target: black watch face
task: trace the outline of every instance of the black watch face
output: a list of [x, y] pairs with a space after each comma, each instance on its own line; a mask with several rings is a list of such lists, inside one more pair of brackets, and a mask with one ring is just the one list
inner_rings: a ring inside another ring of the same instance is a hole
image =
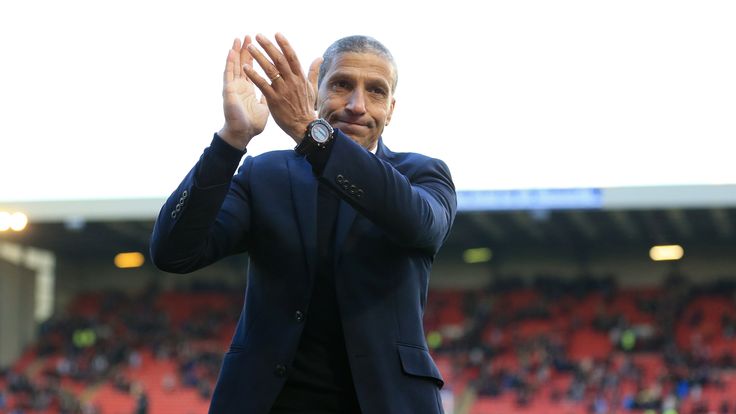
[[323, 143], [327, 141], [330, 135], [329, 128], [325, 125], [320, 123], [316, 123], [313, 127], [311, 131], [311, 135], [313, 139], [319, 143]]

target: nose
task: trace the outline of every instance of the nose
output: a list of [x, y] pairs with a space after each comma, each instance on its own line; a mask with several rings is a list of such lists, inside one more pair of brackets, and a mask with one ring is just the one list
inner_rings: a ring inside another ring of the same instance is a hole
[[350, 112], [357, 114], [362, 114], [366, 112], [365, 101], [365, 94], [362, 88], [354, 88], [348, 100], [346, 107]]

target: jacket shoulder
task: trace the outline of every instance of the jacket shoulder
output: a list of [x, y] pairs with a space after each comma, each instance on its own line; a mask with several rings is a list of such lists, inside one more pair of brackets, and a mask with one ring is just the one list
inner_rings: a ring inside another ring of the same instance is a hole
[[297, 156], [293, 150], [274, 150], [259, 154], [246, 156], [244, 164], [249, 164], [253, 167], [263, 168], [268, 166], [272, 167], [280, 165], [285, 165], [288, 159], [293, 158]]
[[266, 152], [250, 157], [255, 162], [271, 162], [277, 160], [290, 158], [294, 158], [297, 154], [292, 150], [274, 150]]
[[393, 152], [385, 159], [390, 163], [398, 170], [404, 173], [407, 173], [430, 170], [438, 170], [449, 176], [450, 172], [446, 163], [440, 159], [431, 157], [423, 154], [412, 152]]

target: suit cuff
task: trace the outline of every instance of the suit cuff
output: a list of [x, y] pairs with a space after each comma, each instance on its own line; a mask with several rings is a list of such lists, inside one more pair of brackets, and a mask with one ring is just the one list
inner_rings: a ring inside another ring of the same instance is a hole
[[306, 156], [307, 161], [311, 164], [313, 173], [317, 176], [321, 175], [330, 157], [335, 142], [339, 137], [336, 129], [333, 134], [333, 141], [329, 142], [325, 148], [321, 149], [316, 149]]
[[233, 147], [227, 143], [215, 133], [210, 145], [205, 151], [201, 157], [195, 175], [195, 181], [197, 186], [201, 188], [206, 188], [229, 183], [239, 164], [242, 157], [246, 152]]

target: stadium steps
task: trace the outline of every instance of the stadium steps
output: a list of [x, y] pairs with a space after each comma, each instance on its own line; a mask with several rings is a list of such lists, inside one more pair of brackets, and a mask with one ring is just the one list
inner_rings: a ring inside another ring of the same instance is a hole
[[103, 384], [91, 399], [94, 405], [98, 406], [103, 414], [128, 414], [133, 413], [136, 405], [134, 398], [131, 395], [122, 393], [115, 389], [109, 384]]
[[38, 360], [38, 356], [35, 347], [28, 347], [22, 354], [18, 360], [14, 363], [12, 367], [14, 371], [18, 373], [25, 372], [30, 369], [32, 365], [36, 364]]
[[716, 295], [706, 295], [693, 300], [686, 308], [681, 319], [678, 323], [676, 329], [676, 340], [678, 345], [685, 349], [692, 349], [696, 342], [708, 347], [710, 352], [715, 356], [719, 356], [727, 352], [734, 352], [736, 348], [736, 336], [729, 338], [725, 337], [721, 318], [725, 315], [736, 318], [736, 306], [732, 299]]
[[608, 333], [602, 332], [588, 328], [582, 328], [572, 333], [570, 339], [568, 350], [568, 354], [571, 359], [578, 361], [587, 358], [602, 359], [608, 356], [613, 349]]
[[102, 308], [102, 301], [105, 294], [98, 292], [91, 293], [83, 293], [76, 297], [69, 308], [70, 314], [83, 317], [93, 317], [97, 316]]
[[191, 293], [167, 292], [161, 294], [156, 301], [157, 306], [168, 315], [172, 324], [178, 325], [190, 319], [194, 316], [202, 312], [227, 312], [236, 305], [234, 297], [220, 293], [213, 292]]
[[[196, 390], [182, 387], [178, 382], [170, 392], [163, 388], [163, 380], [166, 375], [171, 375], [176, 379], [176, 364], [170, 360], [156, 360], [149, 352], [142, 352], [142, 362], [139, 368], [126, 368], [124, 372], [126, 377], [130, 379], [132, 383], [138, 383], [147, 394], [149, 403], [149, 412], [164, 414], [172, 413], [183, 414], [204, 414], [208, 411], [209, 401], [201, 397]], [[119, 392], [110, 385], [102, 385], [91, 400], [103, 407], [103, 413], [108, 414], [130, 414], [136, 406], [136, 399], [131, 395]]]
[[565, 401], [553, 402], [545, 398], [536, 398], [528, 404], [522, 406], [518, 404], [516, 394], [514, 393], [507, 393], [509, 394], [497, 398], [483, 397], [478, 397], [469, 411], [469, 414], [535, 414], [548, 413], [571, 414], [586, 414], [587, 410], [584, 404], [576, 404]]

